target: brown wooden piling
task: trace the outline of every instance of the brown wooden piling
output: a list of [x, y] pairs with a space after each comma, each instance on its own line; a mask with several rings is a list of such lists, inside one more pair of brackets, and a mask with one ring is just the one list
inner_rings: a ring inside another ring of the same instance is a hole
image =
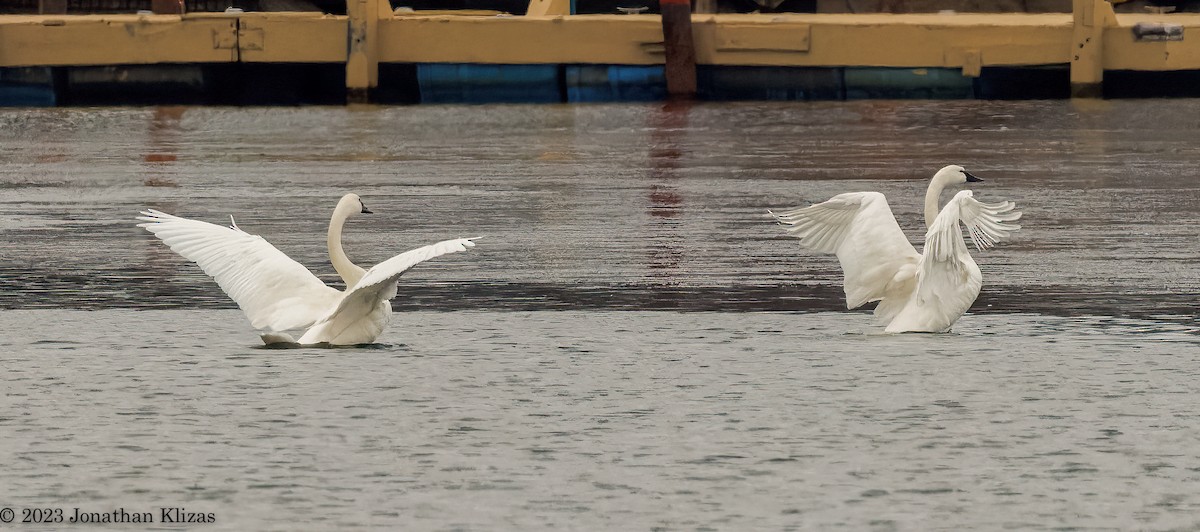
[[668, 93], [671, 98], [690, 98], [695, 96], [697, 88], [696, 79], [696, 57], [692, 29], [690, 0], [661, 0], [660, 3], [665, 52], [665, 75]]

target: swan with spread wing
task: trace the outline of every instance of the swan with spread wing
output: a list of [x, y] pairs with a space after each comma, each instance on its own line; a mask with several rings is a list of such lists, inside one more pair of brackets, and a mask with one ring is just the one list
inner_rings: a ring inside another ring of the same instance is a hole
[[836, 254], [844, 272], [844, 289], [848, 308], [852, 309], [873, 301], [879, 301], [874, 313], [889, 333], [910, 332], [945, 332], [967, 311], [980, 292], [982, 277], [964, 242], [959, 222], [966, 226], [970, 239], [979, 251], [988, 249], [1021, 227], [1014, 223], [1021, 215], [1012, 201], [990, 204], [977, 201], [970, 190], [959, 191], [939, 212], [938, 204], [941, 193], [946, 186], [983, 181], [956, 165], [949, 165], [938, 171], [931, 180], [925, 199], [926, 242], [923, 253], [917, 253], [900, 228], [883, 194], [876, 192], [843, 193], [819, 204], [772, 214], [805, 247], [819, 252]]
[[[472, 238], [451, 239], [408, 251], [365, 270], [349, 260], [340, 244], [343, 224], [353, 214], [370, 212], [355, 193], [342, 196], [334, 210], [327, 233], [327, 245], [331, 263], [347, 286], [344, 291], [326, 285], [306, 268], [277, 249], [261, 237], [244, 232], [234, 223], [227, 227], [175, 216], [151, 209], [141, 212], [139, 227], [147, 229], [179, 255], [194, 262], [220, 286], [239, 306], [267, 344], [284, 343], [349, 345], [372, 343], [391, 320], [391, 301], [397, 293], [397, 278], [415, 265], [441, 255], [463, 251], [475, 245]], [[305, 330], [298, 342], [287, 332]]]

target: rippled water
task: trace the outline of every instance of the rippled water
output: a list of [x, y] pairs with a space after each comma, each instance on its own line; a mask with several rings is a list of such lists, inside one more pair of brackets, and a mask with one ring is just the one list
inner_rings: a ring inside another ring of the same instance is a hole
[[[1094, 102], [839, 102], [796, 104], [286, 108], [209, 108], [0, 110], [0, 340], [5, 370], [0, 408], [0, 506], [110, 512], [180, 507], [217, 516], [213, 530], [396, 528], [419, 530], [636, 529], [1189, 529], [1200, 526], [1199, 401], [1192, 386], [1200, 369], [1200, 332], [1194, 307], [1200, 291], [1200, 127], [1195, 100]], [[881, 335], [867, 313], [842, 310], [836, 260], [802, 251], [763, 216], [765, 209], [800, 205], [850, 190], [881, 190], [916, 243], [925, 182], [936, 167], [959, 162], [988, 181], [973, 188], [980, 199], [1012, 199], [1026, 214], [1018, 237], [976, 257], [985, 276], [977, 306], [947, 335]], [[336, 285], [323, 248], [325, 222], [339, 194], [355, 190], [377, 214], [351, 219], [345, 242], [352, 259], [369, 265], [411, 247], [449, 237], [485, 235], [478, 248], [421, 265], [402, 279], [395, 320], [376, 346], [362, 349], [263, 350], [242, 316], [212, 282], [131, 223], [136, 210], [149, 207], [221, 223], [230, 214]]]

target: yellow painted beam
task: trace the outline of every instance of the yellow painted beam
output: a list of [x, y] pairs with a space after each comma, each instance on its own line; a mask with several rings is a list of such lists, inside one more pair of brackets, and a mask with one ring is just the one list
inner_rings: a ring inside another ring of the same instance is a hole
[[[1064, 64], [1069, 61], [1066, 46], [1071, 34], [1071, 18], [1065, 14], [1031, 15], [693, 15], [697, 60], [701, 64], [786, 66], [876, 66], [913, 67]], [[408, 15], [380, 21], [381, 62], [557, 63], [662, 64], [662, 25], [655, 15], [594, 15], [563, 17], [473, 17]]]
[[[1145, 14], [1129, 15], [1121, 14], [1117, 16], [1117, 24], [1106, 28], [1103, 43], [1103, 63], [1106, 70], [1168, 71], [1200, 69], [1200, 13], [1179, 13], [1166, 16]], [[1184, 32], [1183, 41], [1155, 42], [1137, 42], [1133, 32], [1133, 26], [1140, 22], [1164, 22], [1183, 26]]]
[[[903, 15], [785, 15], [768, 17], [749, 15], [699, 15], [694, 17], [698, 62], [704, 64], [790, 66], [956, 67], [973, 66], [1064, 64], [1068, 61], [1064, 41], [1069, 39], [1071, 28], [1069, 15], [1061, 14], [1037, 15], [941, 15], [937, 14]], [[729, 46], [729, 34], [735, 30], [741, 34], [738, 47]]]
[[309, 13], [246, 13], [239, 16], [240, 22], [238, 34], [240, 61], [245, 62], [302, 63], [342, 63], [347, 61], [347, 16], [316, 15]]
[[[656, 15], [475, 16], [408, 14], [391, 15], [384, 0], [350, 0], [353, 17], [312, 13], [272, 13], [161, 15], [52, 15], [0, 16], [0, 66], [112, 65], [117, 64], [253, 62], [346, 63], [349, 86], [366, 89], [376, 85], [378, 62], [663, 64], [662, 27]], [[1098, 83], [1107, 69], [1154, 71], [1200, 69], [1200, 14], [1109, 14], [1104, 0], [1076, 0], [1081, 6], [1078, 26], [1070, 14], [756, 15], [693, 15], [697, 59], [700, 64], [828, 67], [854, 66], [962, 68], [965, 75], [976, 75], [987, 66], [1074, 64], [1072, 82]], [[1131, 28], [1139, 22], [1165, 22], [1184, 26], [1184, 40], [1168, 42], [1137, 42]]]
[[176, 15], [38, 15], [36, 16], [0, 16], [0, 66], [42, 66], [225, 62], [237, 61], [236, 19], [231, 17], [190, 18]]
[[487, 17], [399, 15], [380, 21], [380, 62], [544, 63], [570, 63], [659, 64], [663, 63], [661, 22], [657, 16], [621, 15]]

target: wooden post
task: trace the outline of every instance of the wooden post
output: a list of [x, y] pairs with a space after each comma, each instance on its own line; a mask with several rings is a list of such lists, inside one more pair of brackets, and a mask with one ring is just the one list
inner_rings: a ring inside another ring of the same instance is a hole
[[665, 55], [665, 73], [668, 95], [672, 98], [691, 98], [695, 96], [697, 88], [696, 75], [696, 64], [691, 18], [691, 6], [689, 0], [660, 0], [661, 15], [664, 39]]
[[151, 5], [152, 12], [155, 14], [173, 14], [182, 15], [185, 11], [184, 0], [152, 0]]
[[1073, 30], [1070, 57], [1070, 80], [1072, 97], [1098, 98], [1103, 96], [1102, 86], [1104, 66], [1103, 61], [1103, 37], [1105, 28], [1116, 24], [1115, 14], [1110, 3], [1104, 0], [1073, 0]]
[[346, 66], [347, 99], [352, 103], [364, 103], [370, 101], [370, 91], [378, 85], [378, 23], [381, 18], [392, 16], [389, 0], [347, 0], [347, 11], [349, 22], [349, 47]]
[[68, 10], [68, 4], [67, 0], [39, 0], [39, 14], [66, 14]]

